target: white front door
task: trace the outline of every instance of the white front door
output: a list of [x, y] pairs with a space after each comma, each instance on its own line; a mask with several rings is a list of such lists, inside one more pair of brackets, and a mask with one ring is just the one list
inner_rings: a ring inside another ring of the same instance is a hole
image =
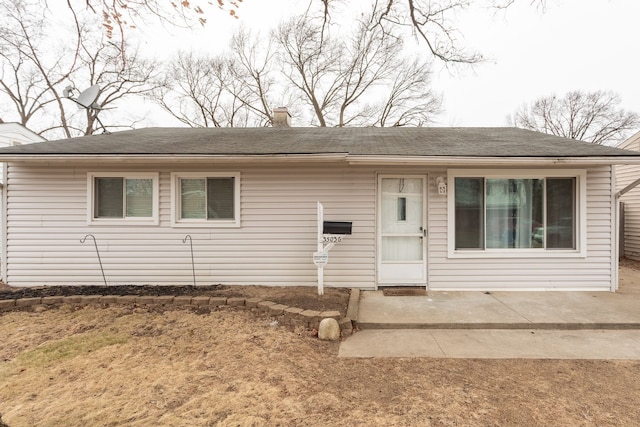
[[426, 206], [425, 202], [426, 176], [379, 176], [378, 185], [378, 284], [385, 285], [426, 285]]

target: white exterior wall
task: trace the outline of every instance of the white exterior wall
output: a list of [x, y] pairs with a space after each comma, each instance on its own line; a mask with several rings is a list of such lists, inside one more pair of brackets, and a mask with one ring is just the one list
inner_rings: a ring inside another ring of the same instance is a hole
[[[624, 218], [625, 224], [623, 232], [624, 246], [624, 256], [636, 260], [640, 260], [640, 185], [621, 196], [620, 201], [624, 203]], [[634, 165], [620, 165], [615, 168], [616, 180], [616, 191], [620, 191], [640, 177], [640, 166]], [[619, 148], [640, 151], [640, 133], [624, 142]]]
[[[124, 168], [23, 166], [12, 163], [9, 168], [7, 282], [13, 286], [22, 286], [103, 284], [95, 248], [90, 238], [82, 245], [79, 240], [89, 233], [96, 237], [108, 284], [192, 284], [190, 245], [182, 242], [187, 234], [193, 238], [197, 284], [316, 285], [317, 270], [311, 256], [316, 250], [316, 200], [324, 204], [325, 220], [353, 221], [353, 233], [332, 249], [324, 273], [325, 287], [376, 287], [376, 192], [377, 174], [426, 174], [429, 178], [427, 199], [428, 243], [428, 278], [431, 289], [463, 290], [468, 289], [609, 289], [615, 281], [612, 264], [613, 240], [611, 167], [589, 168], [587, 175], [587, 257], [555, 258], [547, 254], [534, 258], [510, 258], [452, 259], [447, 256], [447, 196], [438, 195], [435, 183], [436, 176], [446, 176], [446, 168], [386, 167], [319, 164], [256, 166], [237, 164], [220, 167], [154, 167], [135, 165]], [[241, 228], [171, 228], [171, 172], [199, 171], [241, 172]], [[160, 172], [160, 223], [156, 226], [111, 226], [87, 224], [87, 172]]]
[[[14, 286], [104, 284], [92, 238], [81, 244], [80, 239], [92, 233], [97, 241], [108, 284], [192, 284], [192, 270], [189, 244], [181, 242], [188, 233], [193, 241], [197, 284], [316, 285], [317, 271], [311, 256], [317, 249], [316, 201], [323, 202], [326, 220], [353, 220], [353, 234], [331, 250], [329, 264], [324, 268], [325, 286], [374, 287], [374, 250], [375, 174], [371, 169], [347, 170], [345, 166], [281, 166], [250, 168], [239, 165], [221, 168], [188, 166], [174, 169], [134, 166], [118, 169], [111, 167], [22, 167], [10, 164], [8, 202], [8, 260], [7, 281]], [[171, 191], [170, 172], [175, 171], [211, 171], [241, 171], [241, 228], [171, 228]], [[87, 225], [87, 172], [114, 171], [160, 171], [160, 224], [156, 226], [112, 225]]]

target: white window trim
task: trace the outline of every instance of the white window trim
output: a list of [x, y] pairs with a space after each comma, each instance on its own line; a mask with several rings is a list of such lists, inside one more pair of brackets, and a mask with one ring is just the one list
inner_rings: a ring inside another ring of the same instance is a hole
[[[240, 215], [240, 186], [241, 173], [237, 171], [221, 172], [208, 172], [171, 172], [171, 221], [172, 227], [187, 227], [210, 228], [238, 228], [241, 226]], [[216, 178], [218, 177], [225, 178], [234, 177], [234, 210], [235, 218], [230, 220], [180, 219], [180, 197], [179, 178]]]
[[[448, 189], [448, 258], [585, 258], [587, 254], [587, 171], [583, 169], [530, 169], [514, 170], [508, 169], [502, 170], [480, 169], [449, 169], [447, 173]], [[576, 218], [576, 249], [546, 249], [542, 248], [522, 249], [483, 249], [479, 250], [471, 249], [455, 250], [455, 180], [459, 177], [494, 178], [531, 179], [553, 177], [576, 177], [576, 193], [577, 197], [576, 204], [577, 213]]]
[[[125, 225], [159, 225], [159, 173], [135, 172], [87, 172], [87, 223], [90, 225], [116, 225], [120, 226]], [[103, 177], [145, 179], [152, 179], [152, 217], [135, 217], [113, 218], [95, 218], [94, 187], [94, 182], [95, 178], [105, 178]]]

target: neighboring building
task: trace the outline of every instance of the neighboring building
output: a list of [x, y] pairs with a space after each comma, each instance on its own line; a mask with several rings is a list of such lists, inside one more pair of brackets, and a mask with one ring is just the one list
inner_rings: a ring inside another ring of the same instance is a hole
[[42, 142], [47, 140], [19, 123], [8, 123], [0, 119], [0, 147], [5, 147], [26, 144], [36, 142]]
[[0, 161], [8, 162], [9, 189], [7, 211], [6, 276], [11, 286], [102, 284], [103, 280], [92, 238], [80, 243], [88, 234], [95, 237], [108, 284], [192, 284], [192, 265], [187, 235], [192, 238], [197, 284], [316, 285], [318, 271], [311, 258], [317, 250], [317, 201], [324, 205], [324, 220], [351, 222], [353, 231], [332, 249], [323, 273], [325, 287], [371, 288], [400, 285], [428, 286], [432, 290], [615, 290], [617, 286], [617, 248], [614, 164], [640, 164], [640, 153], [581, 142], [515, 128], [150, 128], [0, 149]]
[[[6, 123], [0, 118], [0, 148], [45, 141], [46, 139], [28, 129], [22, 125], [17, 123]], [[0, 183], [4, 183], [4, 177], [1, 172], [4, 167], [1, 163], [0, 168]]]
[[[622, 241], [620, 253], [624, 256], [636, 260], [640, 260], [640, 186], [636, 186], [640, 183], [640, 166], [636, 165], [621, 165], [616, 167], [615, 171], [616, 179], [616, 191], [625, 193], [619, 195], [619, 199], [623, 206], [622, 210], [621, 241]], [[629, 150], [640, 152], [640, 131], [622, 143], [617, 147]]]

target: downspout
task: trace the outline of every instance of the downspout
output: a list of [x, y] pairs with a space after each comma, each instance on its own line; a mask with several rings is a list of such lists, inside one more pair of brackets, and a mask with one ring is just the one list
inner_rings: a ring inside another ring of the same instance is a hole
[[[620, 225], [619, 216], [619, 194], [615, 193], [616, 184], [615, 179], [616, 181], [615, 165], [610, 165], [611, 181], [611, 193], [613, 193], [611, 210], [613, 218], [611, 243], [613, 247], [611, 252], [612, 254], [611, 265], [612, 281], [610, 290], [614, 292], [618, 290], [619, 252], [619, 239], [620, 234], [619, 229]], [[637, 183], [640, 183], [639, 179]]]

